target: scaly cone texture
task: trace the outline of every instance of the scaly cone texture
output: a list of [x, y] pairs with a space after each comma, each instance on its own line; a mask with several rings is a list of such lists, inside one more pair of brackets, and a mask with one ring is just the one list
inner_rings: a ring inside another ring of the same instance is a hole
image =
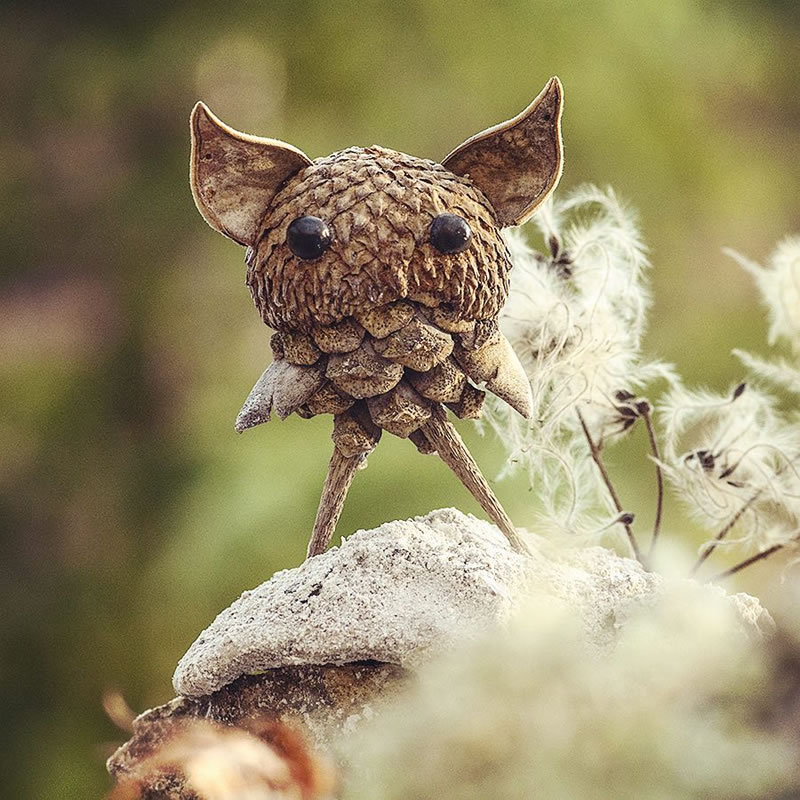
[[[497, 315], [507, 296], [510, 261], [487, 199], [468, 182], [436, 164], [377, 147], [352, 148], [317, 161], [294, 177], [273, 201], [248, 271], [248, 284], [264, 320], [279, 331], [272, 339], [273, 356], [293, 366], [272, 367], [272, 405], [280, 417], [295, 411], [306, 418], [320, 413], [343, 414], [359, 401], [364, 401], [351, 417], [371, 420], [375, 427], [407, 439], [430, 418], [432, 403], [448, 403], [460, 417], [477, 417], [483, 395], [468, 380], [484, 383], [524, 415], [530, 414], [529, 385], [515, 355], [497, 327]], [[286, 242], [288, 224], [310, 211], [327, 221], [333, 232], [333, 246], [310, 266], [295, 257]], [[465, 252], [441, 255], [429, 241], [430, 224], [441, 213], [454, 213], [469, 221], [473, 234], [472, 244]], [[238, 428], [248, 427], [254, 421], [252, 404], [238, 420]], [[337, 446], [344, 455], [355, 455], [353, 446], [334, 435]], [[375, 433], [366, 422], [364, 442], [369, 444]], [[270, 410], [268, 401], [257, 404], [264, 419]]]
[[[500, 227], [524, 222], [554, 188], [561, 173], [561, 84], [553, 78], [535, 101], [516, 118], [470, 138], [440, 164], [379, 147], [350, 148], [312, 162], [290, 145], [233, 132], [199, 103], [193, 115], [192, 188], [199, 210], [213, 228], [247, 246], [247, 282], [263, 321], [277, 331], [271, 341], [274, 360], [252, 390], [235, 424], [238, 432], [270, 420], [271, 416], [333, 414], [335, 447], [309, 551], [313, 556], [327, 547], [356, 469], [379, 441], [382, 430], [412, 441], [422, 453], [439, 453], [518, 550], [525, 546], [444, 413], [444, 405], [461, 418], [478, 418], [487, 388], [526, 418], [532, 414], [531, 386], [511, 346], [498, 328], [497, 317], [507, 297], [511, 264]], [[325, 245], [312, 255], [300, 258], [288, 239], [291, 224], [309, 216], [326, 229]], [[432, 223], [446, 214], [465, 224], [469, 235], [465, 247], [443, 250], [432, 242]], [[250, 162], [257, 166], [256, 178], [246, 170]]]

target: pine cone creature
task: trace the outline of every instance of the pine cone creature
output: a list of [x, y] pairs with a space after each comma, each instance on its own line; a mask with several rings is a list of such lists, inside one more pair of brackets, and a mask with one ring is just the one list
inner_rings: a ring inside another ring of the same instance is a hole
[[311, 557], [327, 549], [355, 471], [377, 444], [383, 430], [413, 442], [422, 453], [439, 453], [518, 551], [526, 548], [447, 416], [444, 405], [461, 418], [479, 418], [486, 388], [527, 418], [532, 410], [530, 383], [496, 320], [508, 294], [510, 259], [500, 228], [523, 223], [555, 188], [562, 170], [561, 116], [563, 87], [554, 77], [530, 106], [514, 118], [469, 138], [439, 164], [380, 147], [353, 147], [313, 161], [296, 148], [279, 141], [248, 136], [228, 127], [199, 102], [192, 113], [191, 187], [199, 211], [213, 228], [247, 247], [247, 284], [264, 322], [276, 331], [271, 340], [274, 360], [253, 388], [235, 423], [240, 432], [277, 416], [332, 414], [334, 449], [308, 552]]

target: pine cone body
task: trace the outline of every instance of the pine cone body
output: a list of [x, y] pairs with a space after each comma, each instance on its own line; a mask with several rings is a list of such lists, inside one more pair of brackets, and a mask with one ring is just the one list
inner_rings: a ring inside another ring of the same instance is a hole
[[[311, 332], [315, 327], [331, 325], [399, 299], [409, 299], [429, 309], [444, 305], [457, 317], [471, 320], [495, 318], [507, 298], [510, 261], [493, 210], [485, 196], [466, 178], [455, 175], [436, 163], [376, 146], [368, 148], [351, 148], [317, 160], [292, 177], [276, 195], [266, 211], [246, 279], [263, 320], [274, 329]], [[317, 261], [301, 262], [290, 250], [286, 241], [287, 228], [294, 219], [310, 213], [325, 220], [333, 232], [333, 244]], [[474, 237], [470, 247], [462, 253], [441, 254], [428, 242], [432, 219], [443, 213], [458, 214], [468, 221]]]
[[[527, 417], [531, 405], [529, 384], [509, 344], [498, 330], [497, 315], [507, 296], [510, 261], [490, 204], [471, 182], [434, 163], [378, 147], [352, 148], [316, 161], [289, 180], [270, 205], [249, 263], [247, 282], [264, 321], [277, 330], [271, 342], [275, 360], [258, 382], [237, 421], [239, 431], [268, 420], [272, 410], [283, 418], [294, 412], [305, 418], [320, 414], [335, 414], [334, 442], [347, 456], [373, 449], [382, 430], [413, 440], [422, 451], [430, 452], [429, 443], [418, 431], [430, 418], [434, 404], [447, 404], [459, 417], [479, 417], [485, 394], [473, 384], [482, 383]], [[309, 213], [326, 220], [333, 233], [332, 245], [319, 259], [300, 261], [287, 246], [287, 228], [293, 220]], [[473, 234], [470, 246], [462, 252], [442, 254], [429, 241], [432, 220], [443, 213], [457, 214], [467, 221]]]
[[269, 420], [273, 411], [282, 419], [295, 412], [305, 419], [319, 414], [334, 414], [336, 421], [333, 437], [339, 449], [349, 455], [373, 449], [383, 430], [412, 441], [428, 453], [425, 440], [413, 435], [429, 420], [434, 404], [445, 404], [461, 418], [479, 417], [485, 393], [474, 385], [481, 382], [526, 417], [530, 412], [529, 384], [506, 339], [501, 335], [495, 320], [453, 321], [439, 309], [431, 309], [409, 300], [402, 300], [372, 309], [358, 318], [350, 317], [332, 326], [319, 326], [310, 333], [284, 331], [272, 336], [273, 362], [256, 385], [237, 420], [237, 429], [243, 430]]

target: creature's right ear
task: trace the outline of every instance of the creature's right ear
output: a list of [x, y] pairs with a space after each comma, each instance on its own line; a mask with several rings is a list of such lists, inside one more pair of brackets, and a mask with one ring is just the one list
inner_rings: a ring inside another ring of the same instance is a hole
[[197, 102], [190, 119], [192, 145], [190, 167], [190, 183], [195, 202], [201, 214], [211, 227], [243, 245], [254, 245], [262, 217], [269, 203], [286, 180], [312, 162], [305, 154], [288, 144], [277, 140], [255, 137], [237, 131], [224, 124], [201, 102]]
[[563, 107], [563, 89], [558, 77], [553, 77], [534, 101], [516, 117], [472, 136], [448, 155], [441, 163], [453, 173], [469, 177], [491, 202], [501, 226], [515, 226], [524, 223], [553, 191], [560, 180], [563, 161], [563, 150], [560, 125]]

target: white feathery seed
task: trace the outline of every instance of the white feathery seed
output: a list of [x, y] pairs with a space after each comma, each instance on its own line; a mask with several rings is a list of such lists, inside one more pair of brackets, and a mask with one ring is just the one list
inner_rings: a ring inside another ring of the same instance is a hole
[[692, 514], [713, 532], [741, 514], [738, 537], [729, 537], [729, 542], [742, 541], [761, 547], [790, 541], [800, 533], [800, 428], [786, 423], [776, 408], [777, 401], [769, 393], [743, 383], [724, 396], [703, 390], [689, 390], [676, 381], [659, 405], [659, 415], [664, 436], [663, 470], [675, 492]]
[[770, 319], [769, 344], [773, 345], [780, 340], [786, 340], [791, 346], [794, 352], [800, 354], [800, 236], [792, 236], [784, 239], [771, 254], [765, 267], [758, 264], [731, 249], [723, 250], [730, 256], [744, 269], [754, 277], [757, 286], [768, 309]]
[[527, 422], [498, 403], [491, 404], [486, 421], [501, 436], [511, 452], [507, 472], [519, 466], [527, 471], [544, 505], [544, 516], [572, 532], [595, 533], [606, 528], [616, 512], [599, 486], [577, 415], [579, 409], [598, 445], [627, 430], [631, 419], [620, 411], [620, 391], [632, 397], [656, 378], [672, 377], [670, 365], [641, 359], [641, 346], [650, 300], [645, 281], [649, 263], [633, 212], [620, 202], [613, 190], [588, 185], [576, 189], [562, 200], [549, 200], [533, 219], [551, 252], [547, 256], [532, 250], [521, 231], [511, 231], [506, 234], [514, 265], [509, 299], [499, 321], [520, 359], [531, 382], [534, 404], [534, 418]]

